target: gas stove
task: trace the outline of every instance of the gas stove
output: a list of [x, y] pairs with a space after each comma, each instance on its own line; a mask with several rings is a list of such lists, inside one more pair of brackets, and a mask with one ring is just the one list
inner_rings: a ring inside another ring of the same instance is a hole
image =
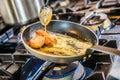
[[[27, 80], [31, 78], [33, 80], [40, 77], [39, 72], [42, 65], [45, 61], [39, 59], [31, 55], [24, 47], [20, 40], [20, 35], [19, 30], [20, 32], [20, 25], [16, 30], [16, 26], [14, 27], [10, 27], [7, 31], [3, 32], [3, 34], [8, 35], [6, 36], [4, 41], [0, 43], [0, 80], [23, 80]], [[46, 78], [54, 78], [53, 80], [57, 78], [61, 79], [66, 77], [70, 79], [71, 76], [74, 76], [74, 80], [78, 79], [81, 80], [119, 80], [120, 78], [118, 74], [120, 74], [118, 66], [120, 66], [120, 65], [117, 65], [119, 61], [120, 60], [118, 56], [105, 54], [100, 52], [95, 51], [90, 55], [92, 56], [84, 61], [77, 62], [77, 64], [76, 63], [72, 63], [70, 64], [75, 65], [77, 66], [72, 67], [69, 65], [67, 67], [71, 67], [68, 69], [66, 69], [66, 67], [66, 65], [59, 65], [59, 64], [55, 65], [54, 69], [45, 75], [46, 80], [48, 79]], [[100, 27], [95, 31], [98, 35], [99, 39], [99, 45], [107, 46], [110, 47], [118, 49], [120, 49], [120, 23], [119, 25], [120, 19], [114, 19], [116, 20], [109, 19], [115, 23], [112, 27], [105, 29], [104, 29]], [[84, 11], [88, 12], [90, 7], [90, 2], [89, 3], [87, 6], [88, 7], [81, 7], [79, 8], [75, 5], [78, 5], [77, 2], [74, 2], [70, 5], [66, 7], [68, 8], [63, 7], [59, 7], [60, 10], [54, 10], [53, 19], [59, 19], [71, 21], [75, 22], [80, 23], [81, 19], [85, 14]], [[114, 15], [110, 13], [109, 13], [106, 14], [109, 16]], [[95, 4], [96, 2], [91, 3], [91, 4]], [[115, 71], [117, 71], [118, 72], [116, 75]], [[106, 6], [104, 3], [105, 6], [102, 6], [106, 8]], [[62, 71], [62, 69], [64, 70], [66, 71]], [[52, 73], [54, 74], [50, 74], [50, 72]], [[116, 15], [118, 15], [119, 14], [114, 14]], [[112, 7], [114, 6], [113, 4]]]
[[[22, 43], [19, 43], [16, 48], [16, 51], [12, 54], [13, 53], [0, 54], [1, 56], [1, 68], [0, 70], [2, 75], [0, 75], [1, 77], [1, 79], [7, 79], [5, 80], [10, 79], [15, 80], [19, 79], [26, 80], [31, 78], [32, 77], [34, 78], [31, 79], [35, 80], [37, 78], [32, 76], [34, 76], [36, 75], [39, 79], [39, 72], [38, 74], [40, 67], [41, 69], [42, 64], [46, 61], [44, 61], [32, 56], [27, 52]], [[75, 69], [76, 71], [76, 75], [73, 76], [78, 76], [76, 77], [80, 80], [94, 80], [92, 79], [104, 80], [111, 77], [108, 76], [108, 75], [111, 69], [112, 65], [115, 62], [111, 61], [114, 60], [114, 55], [112, 60], [111, 56], [107, 54], [95, 51], [91, 56], [90, 58], [83, 62], [84, 61], [79, 62], [79, 66], [81, 66], [77, 68], [79, 69]], [[99, 39], [99, 43], [100, 45], [104, 45], [109, 47], [116, 48], [118, 47], [116, 43], [116, 40], [112, 40], [108, 41], [105, 39]], [[67, 74], [66, 72], [66, 75], [61, 73], [63, 75], [59, 77], [60, 79], [64, 77], [64, 76], [68, 76], [68, 73], [69, 75], [70, 76], [69, 72], [71, 72], [71, 70], [66, 70], [69, 71]], [[59, 70], [58, 68], [57, 72]], [[47, 74], [46, 76], [48, 77]]]
[[[15, 80], [20, 78], [21, 77], [22, 77], [27, 80], [26, 76], [29, 74], [30, 71], [34, 71], [33, 72], [32, 74], [36, 74], [35, 73], [45, 61], [43, 61], [30, 55], [24, 47], [22, 43], [20, 41], [16, 41], [19, 42], [15, 48], [15, 52], [13, 53], [8, 52], [4, 52], [0, 53], [0, 57], [1, 65], [0, 67], [1, 75], [0, 74], [1, 79], [11, 79]], [[114, 77], [109, 76], [111, 70], [112, 73], [112, 64], [114, 64], [115, 55], [110, 55], [103, 53], [95, 51], [91, 56], [90, 58], [83, 62], [84, 61], [79, 62], [80, 65], [82, 65], [84, 72], [84, 74], [83, 72], [81, 77], [80, 73], [79, 74], [79, 75], [76, 72], [76, 76], [80, 76], [79, 77], [80, 80], [92, 80], [94, 79], [103, 80], [111, 78], [114, 79]], [[120, 34], [115, 34], [111, 31], [113, 31], [113, 29], [120, 31], [118, 29], [119, 25], [116, 25], [115, 27], [107, 31], [101, 32], [101, 35], [99, 37], [99, 45], [102, 45], [114, 48], [116, 48], [120, 49], [120, 45], [119, 47], [120, 41], [119, 36], [116, 36]], [[26, 71], [27, 71], [25, 76], [23, 75], [20, 76], [20, 75], [23, 70]], [[17, 40], [18, 36], [17, 38], [14, 37], [11, 39], [16, 40]], [[38, 66], [38, 63], [42, 63], [40, 64]], [[82, 70], [78, 71], [79, 72], [80, 72]], [[38, 73], [37, 75], [39, 75]], [[114, 34], [111, 34], [112, 33]], [[32, 67], [29, 67], [30, 66]]]

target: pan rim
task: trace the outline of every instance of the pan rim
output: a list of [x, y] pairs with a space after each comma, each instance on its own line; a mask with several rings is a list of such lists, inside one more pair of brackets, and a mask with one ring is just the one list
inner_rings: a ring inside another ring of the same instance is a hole
[[[22, 36], [23, 36], [24, 31], [30, 27], [31, 26], [37, 23], [41, 23], [39, 21], [34, 23], [33, 23], [29, 25], [26, 26], [28, 27], [24, 29], [21, 33], [21, 40], [25, 47], [29, 48], [28, 52], [30, 50], [31, 50], [35, 52], [40, 54], [41, 55], [48, 57], [57, 58], [72, 58], [80, 56], [84, 56], [79, 54], [78, 55], [72, 56], [63, 56], [53, 55], [41, 52], [38, 51], [32, 48], [25, 43]], [[53, 21], [60, 21], [67, 22], [81, 26], [87, 29], [93, 33], [96, 38], [96, 43], [92, 46], [97, 45], [98, 45], [98, 43], [99, 41], [97, 36], [94, 31], [93, 31], [87, 27], [83, 25], [81, 25], [77, 23], [69, 21], [61, 20], [50, 20]], [[34, 54], [33, 56], [35, 56]], [[31, 54], [32, 54], [32, 53], [31, 52]], [[84, 55], [85, 55], [85, 54], [84, 53]]]

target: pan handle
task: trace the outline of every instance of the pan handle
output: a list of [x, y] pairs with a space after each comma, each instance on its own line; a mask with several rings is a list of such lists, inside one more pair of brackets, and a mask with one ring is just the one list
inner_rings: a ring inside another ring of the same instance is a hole
[[94, 46], [90, 48], [90, 49], [102, 52], [108, 54], [114, 54], [120, 56], [120, 50], [114, 49], [116, 48], [111, 48], [103, 46], [98, 45], [94, 45]]

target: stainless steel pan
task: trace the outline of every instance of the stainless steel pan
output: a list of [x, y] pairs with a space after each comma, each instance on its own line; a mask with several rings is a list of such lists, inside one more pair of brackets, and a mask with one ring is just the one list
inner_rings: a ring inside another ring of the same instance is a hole
[[93, 48], [92, 46], [91, 48], [87, 50], [85, 55], [69, 56], [59, 56], [46, 54], [38, 51], [32, 48], [28, 45], [28, 42], [30, 39], [38, 29], [43, 29], [43, 26], [38, 22], [35, 23], [27, 26], [27, 28], [23, 30], [23, 32], [21, 34], [22, 41], [26, 49], [33, 55], [43, 60], [44, 60], [56, 63], [67, 63], [72, 62], [78, 60], [83, 60], [83, 58], [91, 54], [93, 50], [95, 50], [103, 52], [109, 54], [113, 54], [120, 55], [120, 51], [115, 49], [101, 46], [98, 46], [98, 39], [95, 33], [91, 30], [85, 27], [73, 22], [58, 20], [53, 20], [53, 22], [52, 20], [48, 26], [47, 25], [47, 30], [54, 32], [63, 34], [67, 34], [73, 37], [76, 37], [77, 36], [90, 42], [93, 44]]

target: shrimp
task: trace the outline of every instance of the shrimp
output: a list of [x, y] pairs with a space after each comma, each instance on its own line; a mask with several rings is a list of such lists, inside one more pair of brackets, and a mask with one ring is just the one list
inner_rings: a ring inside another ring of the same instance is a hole
[[45, 43], [46, 45], [57, 44], [57, 37], [55, 36], [56, 35], [50, 34], [42, 30], [37, 30], [36, 32], [36, 36], [41, 36], [45, 37]]
[[41, 36], [46, 37], [44, 36], [48, 36], [50, 35], [46, 32], [42, 30], [37, 30], [35, 35], [37, 36]]
[[33, 48], [39, 48], [43, 46], [45, 44], [46, 45], [50, 45], [57, 44], [57, 39], [56, 35], [52, 34], [50, 34], [42, 30], [37, 30], [34, 37], [31, 39], [30, 38], [29, 45]]
[[41, 36], [34, 36], [31, 40], [30, 38], [29, 45], [33, 48], [39, 48], [43, 46], [45, 41], [45, 38]]

